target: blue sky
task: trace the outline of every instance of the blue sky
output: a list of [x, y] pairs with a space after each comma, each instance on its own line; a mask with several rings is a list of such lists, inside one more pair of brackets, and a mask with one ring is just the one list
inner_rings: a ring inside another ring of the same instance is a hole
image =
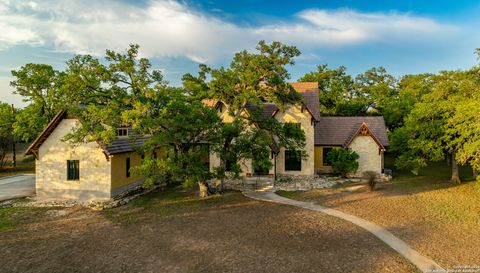
[[132, 1], [101, 1], [95, 0], [73, 1], [18, 1], [0, 0], [0, 100], [22, 106], [21, 98], [12, 94], [10, 70], [18, 68], [27, 63], [48, 63], [61, 70], [65, 62], [75, 54], [89, 54], [101, 56], [106, 49], [123, 50], [131, 43], [140, 43], [142, 55], [151, 59], [155, 68], [164, 70], [165, 78], [175, 85], [179, 85], [181, 76], [186, 72], [195, 73], [200, 62], [213, 66], [227, 65], [233, 54], [242, 49], [253, 49], [260, 38], [268, 41], [277, 40], [297, 47], [303, 52], [291, 69], [292, 81], [312, 70], [319, 64], [328, 63], [332, 68], [343, 64], [353, 76], [371, 67], [382, 66], [395, 76], [414, 73], [435, 72], [445, 69], [466, 69], [476, 64], [474, 49], [480, 46], [480, 2], [463, 0], [451, 1], [342, 1], [338, 0], [312, 1], [220, 1], [216, 0], [200, 1], [156, 1], [152, 0]]

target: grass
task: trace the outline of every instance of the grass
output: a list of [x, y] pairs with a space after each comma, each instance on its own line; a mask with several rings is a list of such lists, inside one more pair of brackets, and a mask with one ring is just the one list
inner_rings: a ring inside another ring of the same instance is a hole
[[193, 190], [180, 187], [171, 187], [161, 191], [155, 191], [140, 197], [133, 200], [125, 206], [108, 210], [102, 212], [105, 217], [115, 223], [128, 224], [132, 224], [141, 221], [147, 220], [153, 216], [158, 217], [182, 217], [197, 214], [201, 211], [217, 205], [222, 205], [239, 199], [232, 192], [224, 194], [230, 196], [230, 198], [223, 198], [222, 196], [214, 195], [207, 198], [199, 198]]
[[19, 228], [30, 223], [35, 222], [44, 217], [46, 212], [50, 209], [46, 208], [40, 208], [18, 207], [12, 207], [10, 208], [0, 208], [0, 231], [9, 230]]
[[290, 192], [279, 191], [278, 194], [293, 199], [315, 203], [354, 215], [383, 226], [395, 235], [404, 240], [415, 249], [428, 256], [447, 268], [458, 264], [473, 265], [478, 261], [477, 249], [480, 244], [480, 231], [478, 227], [480, 223], [480, 182], [474, 181], [471, 168], [467, 166], [460, 166], [461, 184], [453, 184], [449, 182], [451, 171], [446, 162], [432, 162], [417, 175], [393, 168], [393, 161], [392, 157], [386, 157], [385, 164], [393, 170], [393, 180], [385, 183], [379, 183], [377, 191], [369, 191], [368, 186], [352, 189], [349, 184], [337, 188]]

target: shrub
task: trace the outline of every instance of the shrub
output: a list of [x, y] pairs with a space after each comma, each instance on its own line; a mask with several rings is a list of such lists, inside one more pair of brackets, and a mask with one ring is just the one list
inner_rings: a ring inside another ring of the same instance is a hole
[[369, 186], [371, 191], [375, 190], [376, 185], [377, 181], [377, 173], [373, 171], [367, 171], [363, 173], [364, 177], [366, 177], [368, 181]]
[[339, 173], [342, 177], [346, 177], [348, 173], [355, 172], [358, 168], [358, 160], [359, 156], [356, 152], [340, 148], [336, 148], [332, 150], [327, 154], [327, 160], [331, 165], [334, 173]]

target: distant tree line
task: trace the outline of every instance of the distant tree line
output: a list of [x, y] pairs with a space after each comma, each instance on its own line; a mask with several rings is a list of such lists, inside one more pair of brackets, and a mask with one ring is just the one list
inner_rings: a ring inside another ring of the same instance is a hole
[[332, 69], [325, 65], [319, 65], [316, 70], [301, 77], [299, 81], [318, 81], [320, 88], [320, 102], [322, 115], [345, 116], [383, 115], [388, 129], [391, 144], [390, 151], [397, 155], [396, 166], [402, 169], [407, 169], [417, 174], [420, 169], [426, 167], [429, 162], [448, 159], [452, 169], [451, 182], [460, 183], [458, 165], [464, 165], [468, 164], [472, 167], [475, 178], [480, 170], [480, 66], [475, 66], [468, 70], [441, 71], [435, 74], [429, 73], [402, 76], [398, 79], [388, 74], [384, 68], [372, 68], [354, 78], [346, 73], [346, 67], [340, 67]]

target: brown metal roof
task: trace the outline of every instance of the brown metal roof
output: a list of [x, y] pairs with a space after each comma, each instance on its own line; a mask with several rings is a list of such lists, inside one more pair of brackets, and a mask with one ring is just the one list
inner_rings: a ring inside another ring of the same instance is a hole
[[315, 145], [324, 146], [343, 146], [350, 141], [357, 134], [363, 123], [365, 123], [379, 143], [385, 147], [389, 146], [386, 128], [383, 116], [369, 116], [367, 117], [321, 117], [315, 128]]

